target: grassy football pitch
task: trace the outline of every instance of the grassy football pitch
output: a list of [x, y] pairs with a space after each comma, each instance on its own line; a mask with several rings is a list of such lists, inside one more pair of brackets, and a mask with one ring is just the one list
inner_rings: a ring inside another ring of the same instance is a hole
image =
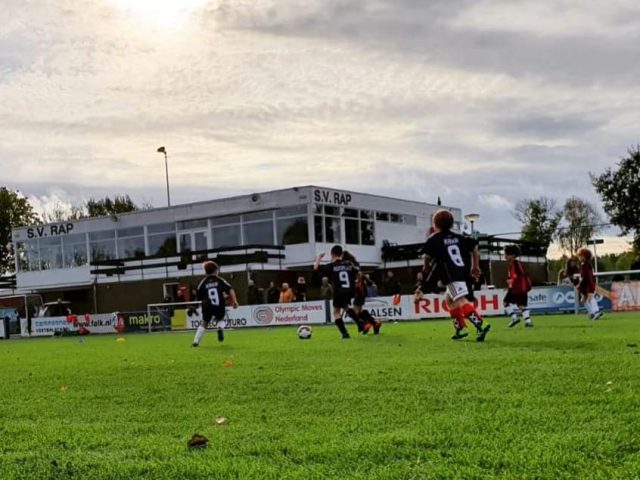
[[[596, 323], [574, 315], [534, 317], [535, 327], [507, 329], [505, 318], [492, 319], [493, 330], [482, 345], [470, 339], [456, 343], [450, 340], [451, 326], [446, 321], [384, 324], [381, 335], [341, 340], [334, 326], [314, 327], [312, 340], [298, 341], [293, 327], [228, 331], [225, 343], [218, 344], [213, 331], [206, 335], [200, 348], [190, 349], [192, 333], [126, 335], [123, 343], [111, 335], [79, 338], [49, 338], [0, 342], [0, 478], [196, 479], [544, 479], [640, 479], [640, 314], [609, 314]], [[186, 441], [196, 432], [209, 438], [208, 448], [188, 449]]]

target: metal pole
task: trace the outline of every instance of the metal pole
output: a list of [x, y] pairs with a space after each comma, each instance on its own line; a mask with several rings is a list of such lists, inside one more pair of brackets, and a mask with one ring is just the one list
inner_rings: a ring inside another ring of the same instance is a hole
[[165, 161], [166, 184], [167, 188], [167, 197], [168, 207], [172, 206], [171, 205], [170, 200], [169, 179], [168, 172], [168, 163], [166, 150], [162, 153], [164, 153]]

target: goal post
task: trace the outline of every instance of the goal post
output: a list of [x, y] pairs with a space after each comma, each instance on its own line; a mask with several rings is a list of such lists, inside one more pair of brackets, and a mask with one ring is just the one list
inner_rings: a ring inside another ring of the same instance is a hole
[[159, 319], [158, 329], [162, 331], [171, 330], [172, 320], [176, 317], [176, 312], [183, 311], [185, 316], [190, 309], [193, 309], [199, 311], [202, 304], [200, 301], [191, 301], [187, 302], [167, 302], [148, 304], [147, 306], [148, 332], [151, 333], [154, 329], [154, 324], [153, 319], [157, 316]]

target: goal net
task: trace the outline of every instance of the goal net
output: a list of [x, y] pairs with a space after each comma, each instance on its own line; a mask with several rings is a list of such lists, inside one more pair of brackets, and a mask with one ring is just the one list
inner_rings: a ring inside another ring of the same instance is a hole
[[191, 319], [197, 319], [198, 322], [201, 317], [201, 302], [197, 301], [192, 301], [188, 302], [168, 302], [149, 304], [147, 306], [148, 332], [157, 331], [164, 331], [184, 329], [188, 327], [187, 322]]

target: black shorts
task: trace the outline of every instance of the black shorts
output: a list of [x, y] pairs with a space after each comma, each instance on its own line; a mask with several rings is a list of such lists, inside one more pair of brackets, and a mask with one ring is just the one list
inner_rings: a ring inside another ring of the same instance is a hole
[[351, 304], [352, 299], [351, 295], [345, 294], [336, 294], [338, 295], [334, 295], [332, 303], [334, 308], [339, 308], [344, 309], [348, 308]]
[[353, 300], [353, 305], [356, 306], [362, 306], [365, 304], [366, 300], [366, 296], [365, 296], [357, 295], [359, 296], [355, 296]]
[[515, 293], [508, 290], [504, 298], [504, 305], [510, 304], [515, 305], [522, 307], [528, 307], [528, 293], [521, 294], [523, 293]]
[[208, 324], [213, 318], [217, 321], [224, 319], [226, 312], [226, 308], [208, 308], [203, 306], [202, 311], [202, 321]]

